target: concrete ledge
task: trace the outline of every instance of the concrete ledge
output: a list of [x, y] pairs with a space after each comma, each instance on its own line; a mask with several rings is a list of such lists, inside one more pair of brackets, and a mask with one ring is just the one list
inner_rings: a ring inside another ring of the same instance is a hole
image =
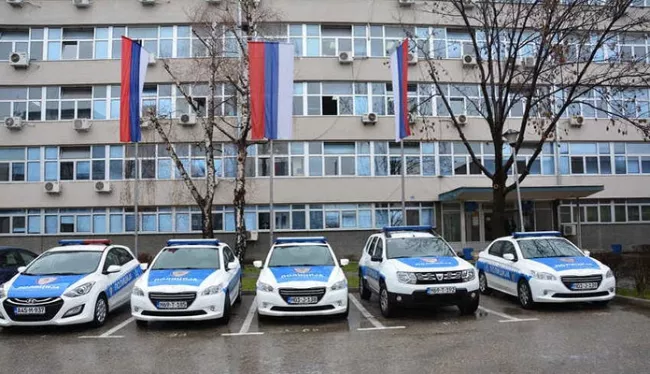
[[648, 308], [650, 309], [650, 300], [638, 298], [624, 296], [616, 295], [615, 298], [616, 302], [623, 304], [632, 305], [641, 307]]

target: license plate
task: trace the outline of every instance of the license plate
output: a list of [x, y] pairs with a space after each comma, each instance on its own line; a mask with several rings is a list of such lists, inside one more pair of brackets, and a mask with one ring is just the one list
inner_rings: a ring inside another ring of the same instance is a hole
[[42, 315], [46, 313], [46, 308], [44, 307], [14, 307], [14, 314], [19, 315]]
[[157, 303], [157, 308], [160, 309], [186, 309], [188, 306], [186, 301], [163, 302], [162, 301]]
[[598, 287], [598, 283], [594, 282], [586, 282], [582, 283], [576, 283], [572, 284], [571, 289], [576, 290], [588, 290], [597, 289]]
[[315, 296], [299, 296], [297, 297], [289, 297], [288, 299], [288, 303], [291, 304], [313, 304], [318, 302], [318, 298]]
[[451, 294], [456, 293], [456, 287], [436, 287], [434, 288], [428, 288], [427, 290], [427, 294], [431, 295], [446, 294]]

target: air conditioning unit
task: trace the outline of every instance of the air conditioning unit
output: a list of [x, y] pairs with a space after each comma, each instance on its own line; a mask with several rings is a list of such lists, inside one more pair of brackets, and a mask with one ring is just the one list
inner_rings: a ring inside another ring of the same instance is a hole
[[562, 227], [562, 232], [564, 236], [576, 236], [577, 234], [577, 225], [575, 224], [563, 224]]
[[340, 52], [338, 57], [339, 61], [339, 63], [344, 64], [349, 64], [353, 62], [353, 57], [351, 52], [343, 51], [345, 52]]
[[9, 117], [5, 118], [4, 123], [5, 127], [9, 129], [16, 130], [22, 129], [23, 125], [24, 127], [24, 122], [22, 118], [20, 117]]
[[140, 125], [141, 129], [148, 129], [153, 128], [153, 124], [150, 120], [146, 119], [141, 119], [140, 121]]
[[377, 114], [372, 112], [363, 115], [362, 119], [362, 123], [365, 125], [372, 125], [376, 124], [377, 120]]
[[147, 5], [154, 5], [156, 4], [156, 0], [138, 0], [142, 3], [140, 4]]
[[408, 113], [408, 121], [409, 125], [415, 125], [417, 117], [415, 113]]
[[29, 66], [29, 58], [26, 52], [12, 52], [9, 57], [9, 61], [11, 66], [15, 68], [25, 68]]
[[44, 185], [44, 191], [49, 194], [59, 194], [61, 190], [61, 187], [59, 182], [46, 182]]
[[465, 9], [470, 9], [474, 8], [475, 5], [474, 0], [462, 0], [463, 6], [464, 4]]
[[149, 53], [149, 56], [148, 65], [155, 65], [156, 63], [156, 58], [154, 54], [153, 53]]
[[111, 182], [103, 181], [99, 181], [95, 182], [94, 187], [95, 192], [100, 193], [109, 193], [112, 191], [112, 187], [110, 183]]
[[473, 55], [467, 54], [463, 56], [463, 66], [466, 67], [471, 67], [476, 66], [476, 59]]
[[179, 119], [179, 123], [184, 126], [192, 126], [196, 124], [197, 120], [197, 116], [194, 114], [182, 114]]
[[415, 4], [415, 0], [398, 0], [399, 5], [403, 7], [409, 7], [414, 4]]
[[467, 124], [468, 120], [466, 115], [461, 115], [457, 116], [457, 121], [460, 126], [463, 126]]
[[13, 6], [20, 7], [22, 7], [25, 1], [23, 0], [6, 0], [7, 3]]
[[73, 122], [73, 127], [76, 131], [81, 132], [88, 132], [92, 125], [92, 122], [88, 119], [83, 118], [85, 119], [74, 119]]
[[408, 55], [407, 60], [408, 58], [408, 64], [411, 65], [416, 65], [418, 62], [418, 57], [417, 53], [411, 52], [409, 52]]
[[576, 115], [578, 116], [572, 116], [569, 121], [570, 126], [573, 127], [580, 127], [583, 125], [584, 121], [584, 117], [580, 115]]
[[524, 57], [522, 60], [522, 66], [527, 69], [533, 69], [535, 66], [536, 62], [536, 58], [534, 57]]
[[246, 240], [249, 241], [257, 241], [259, 236], [259, 235], [258, 231], [246, 231]]
[[90, 0], [72, 0], [73, 5], [74, 5], [79, 8], [85, 8], [90, 6]]

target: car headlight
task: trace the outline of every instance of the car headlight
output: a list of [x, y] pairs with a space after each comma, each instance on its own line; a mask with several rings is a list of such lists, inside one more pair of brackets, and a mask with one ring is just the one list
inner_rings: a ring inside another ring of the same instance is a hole
[[470, 281], [474, 279], [475, 277], [475, 271], [472, 269], [468, 269], [470, 270], [463, 270], [461, 274], [463, 281]]
[[401, 272], [397, 272], [397, 278], [399, 282], [404, 283], [411, 284], [415, 284], [417, 280], [417, 279], [414, 273], [408, 272], [403, 272], [399, 271]]
[[331, 290], [338, 290], [347, 288], [347, 280], [345, 279], [335, 283], [331, 286]]
[[220, 285], [211, 286], [205, 289], [201, 294], [203, 296], [213, 295], [217, 294], [222, 291], [223, 286], [222, 284], [218, 284]]
[[270, 285], [263, 282], [258, 282], [257, 285], [257, 289], [258, 291], [269, 292], [273, 292], [274, 290], [274, 288]]
[[91, 290], [95, 283], [96, 282], [89, 282], [79, 286], [72, 290], [65, 293], [64, 292], [64, 296], [69, 297], [77, 297], [82, 296], [88, 294]]
[[[607, 273], [606, 274], [606, 278], [613, 278], [614, 276], [614, 275], [611, 269], [608, 269]], [[0, 292], [1, 294], [1, 290]]]
[[549, 280], [554, 281], [558, 279], [552, 274], [545, 272], [539, 272], [533, 271], [531, 270], [532, 275], [536, 278], [538, 279], [545, 280]]
[[143, 297], [145, 296], [144, 292], [141, 288], [137, 287], [134, 287], [132, 291], [132, 295], [135, 296], [139, 296]]

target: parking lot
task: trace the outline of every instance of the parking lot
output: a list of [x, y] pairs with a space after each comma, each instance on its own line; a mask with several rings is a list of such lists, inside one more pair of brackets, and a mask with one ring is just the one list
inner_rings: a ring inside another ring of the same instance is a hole
[[501, 295], [483, 296], [477, 315], [461, 317], [456, 308], [404, 311], [399, 317], [388, 320], [382, 318], [374, 295], [370, 302], [360, 300], [358, 294], [352, 293], [349, 320], [323, 319], [302, 319], [259, 321], [253, 307], [254, 296], [246, 295], [227, 326], [210, 323], [151, 324], [145, 329], [138, 329], [126, 308], [112, 315], [105, 326], [97, 330], [75, 327], [0, 330], [0, 361], [4, 367], [23, 373], [183, 373], [275, 373], [428, 372], [536, 373], [544, 372], [601, 373], [648, 373], [648, 352], [650, 348], [650, 310], [614, 303], [604, 309], [586, 305], [549, 305], [530, 311], [520, 309], [515, 299]]

